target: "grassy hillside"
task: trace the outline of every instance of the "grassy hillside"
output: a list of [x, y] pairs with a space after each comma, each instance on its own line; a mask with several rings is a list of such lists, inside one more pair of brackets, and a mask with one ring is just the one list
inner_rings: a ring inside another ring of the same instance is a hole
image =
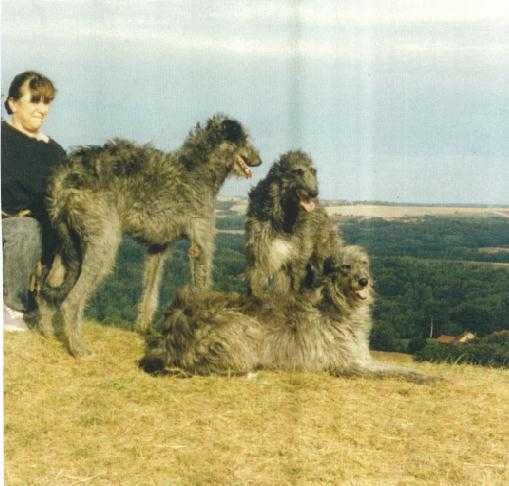
[[[254, 378], [153, 378], [136, 369], [136, 361], [142, 353], [141, 339], [130, 331], [87, 322], [84, 333], [96, 354], [80, 362], [70, 357], [55, 339], [46, 340], [34, 333], [5, 334], [5, 476], [7, 485], [93, 485], [246, 484], [267, 485], [324, 484], [369, 485], [390, 484], [413, 485], [508, 485], [507, 418], [509, 411], [509, 371], [462, 365], [408, 363], [419, 370], [444, 376], [448, 382], [421, 386], [400, 381], [335, 378], [322, 374], [290, 374], [261, 372]], [[408, 356], [381, 354], [377, 357], [390, 361], [409, 361]]]

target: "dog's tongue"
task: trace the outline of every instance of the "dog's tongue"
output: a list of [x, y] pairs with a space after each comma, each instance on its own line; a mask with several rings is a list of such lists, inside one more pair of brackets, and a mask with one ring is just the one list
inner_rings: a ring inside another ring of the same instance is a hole
[[366, 288], [359, 290], [356, 291], [356, 295], [361, 299], [363, 300], [367, 299], [369, 294], [369, 290]]
[[251, 169], [249, 167], [239, 155], [236, 160], [237, 163], [244, 174], [245, 177], [248, 178], [252, 177], [253, 174]]
[[310, 198], [301, 198], [300, 200], [300, 204], [306, 212], [310, 212], [314, 210], [316, 206], [316, 204], [314, 200]]

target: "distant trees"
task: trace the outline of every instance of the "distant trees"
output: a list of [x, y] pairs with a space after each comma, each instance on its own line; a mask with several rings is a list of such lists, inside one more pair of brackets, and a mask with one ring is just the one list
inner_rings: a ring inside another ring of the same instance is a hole
[[[371, 338], [372, 348], [396, 351], [417, 349], [429, 335], [432, 322], [435, 336], [442, 334], [457, 335], [468, 329], [481, 337], [502, 329], [509, 329], [509, 267], [498, 267], [490, 264], [501, 260], [509, 262], [509, 253], [479, 253], [478, 248], [509, 245], [509, 220], [501, 218], [424, 218], [418, 221], [402, 222], [377, 219], [343, 221], [342, 226], [346, 242], [365, 245], [373, 258], [373, 270], [377, 295], [374, 311], [375, 324]], [[127, 238], [122, 244], [116, 268], [94, 297], [88, 310], [89, 317], [118, 326], [131, 326], [136, 316], [136, 308], [141, 292], [143, 246]], [[214, 264], [214, 281], [217, 289], [245, 292], [243, 274], [245, 270], [244, 235], [219, 233], [216, 238], [216, 252]], [[173, 256], [164, 273], [159, 316], [171, 300], [175, 290], [190, 281], [187, 254], [188, 242], [181, 242], [175, 245]], [[218, 226], [231, 229], [243, 228], [243, 217], [235, 216], [218, 218]]]
[[222, 230], [244, 230], [245, 216], [235, 215], [234, 216], [222, 217], [216, 219], [216, 228]]
[[441, 344], [429, 339], [424, 346], [415, 352], [415, 358], [420, 361], [431, 361], [438, 362], [443, 361], [453, 363], [466, 363], [486, 365], [497, 367], [509, 367], [509, 333], [498, 333], [486, 337], [473, 340], [463, 344]]
[[403, 256], [475, 262], [509, 263], [509, 252], [485, 253], [478, 251], [484, 247], [503, 247], [509, 245], [509, 220], [505, 218], [457, 218], [426, 217], [402, 222], [398, 220], [385, 220], [380, 218], [362, 219], [345, 219], [341, 224], [344, 235], [347, 241], [365, 246], [374, 254], [380, 256]]
[[466, 330], [470, 330], [481, 336], [509, 327], [509, 299], [508, 295], [509, 283], [509, 269], [484, 266], [474, 267], [454, 262], [444, 263], [405, 258], [375, 258], [373, 266], [378, 299], [375, 309], [375, 318], [379, 324], [393, 327], [401, 338], [423, 337], [429, 334], [432, 319], [435, 334], [458, 334]]
[[392, 326], [388, 325], [375, 325], [371, 333], [370, 338], [370, 347], [375, 350], [382, 351], [403, 351], [401, 343], [396, 332]]

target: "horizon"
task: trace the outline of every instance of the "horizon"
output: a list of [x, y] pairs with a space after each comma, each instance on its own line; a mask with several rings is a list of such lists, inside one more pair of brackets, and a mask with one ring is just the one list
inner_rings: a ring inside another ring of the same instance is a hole
[[272, 162], [289, 149], [301, 149], [309, 153], [317, 166], [320, 189], [324, 199], [386, 201], [391, 204], [509, 206], [509, 114], [507, 103], [509, 96], [509, 9], [495, 0], [451, 0], [445, 3], [432, 0], [423, 5], [405, 0], [345, 0], [339, 9], [336, 2], [302, 0], [275, 2], [176, 0], [124, 1], [122, 10], [114, 1], [61, 1], [2, 0], [2, 94], [16, 73], [29, 69], [40, 70], [55, 82], [58, 92], [44, 130], [65, 148], [77, 145], [100, 144], [116, 136], [170, 150], [180, 146], [191, 127], [218, 112], [226, 113], [245, 124], [264, 162], [251, 181], [228, 180], [220, 193], [225, 196], [243, 195], [268, 172]]
[[[355, 200], [331, 198], [323, 198], [319, 196], [318, 200], [328, 203], [333, 202], [339, 205], [376, 205], [405, 206], [428, 207], [441, 206], [450, 207], [483, 208], [509, 208], [509, 204], [486, 204], [480, 203], [476, 204], [468, 203], [449, 203], [431, 202], [427, 203], [419, 202], [411, 202], [397, 201], [399, 202], [376, 200]], [[219, 193], [218, 201], [245, 200], [249, 199], [249, 195], [227, 195]]]

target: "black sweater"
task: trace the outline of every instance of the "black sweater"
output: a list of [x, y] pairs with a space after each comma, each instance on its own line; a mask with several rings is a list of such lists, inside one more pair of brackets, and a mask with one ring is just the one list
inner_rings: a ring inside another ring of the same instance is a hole
[[32, 216], [38, 220], [42, 229], [42, 260], [45, 265], [50, 266], [58, 246], [58, 237], [49, 219], [46, 209], [46, 198], [49, 179], [54, 170], [66, 161], [66, 154], [63, 148], [52, 139], [47, 143], [29, 137], [11, 126], [6, 122], [2, 121], [1, 126], [1, 197], [2, 211], [12, 215], [23, 209], [30, 209]]
[[11, 126], [3, 120], [1, 126], [1, 196], [2, 210], [9, 214], [14, 214], [23, 209], [29, 209], [35, 218], [41, 220], [47, 219], [45, 204], [45, 198], [47, 194], [48, 180], [53, 171], [66, 160], [66, 154], [63, 148], [52, 139], [47, 143], [29, 137]]

